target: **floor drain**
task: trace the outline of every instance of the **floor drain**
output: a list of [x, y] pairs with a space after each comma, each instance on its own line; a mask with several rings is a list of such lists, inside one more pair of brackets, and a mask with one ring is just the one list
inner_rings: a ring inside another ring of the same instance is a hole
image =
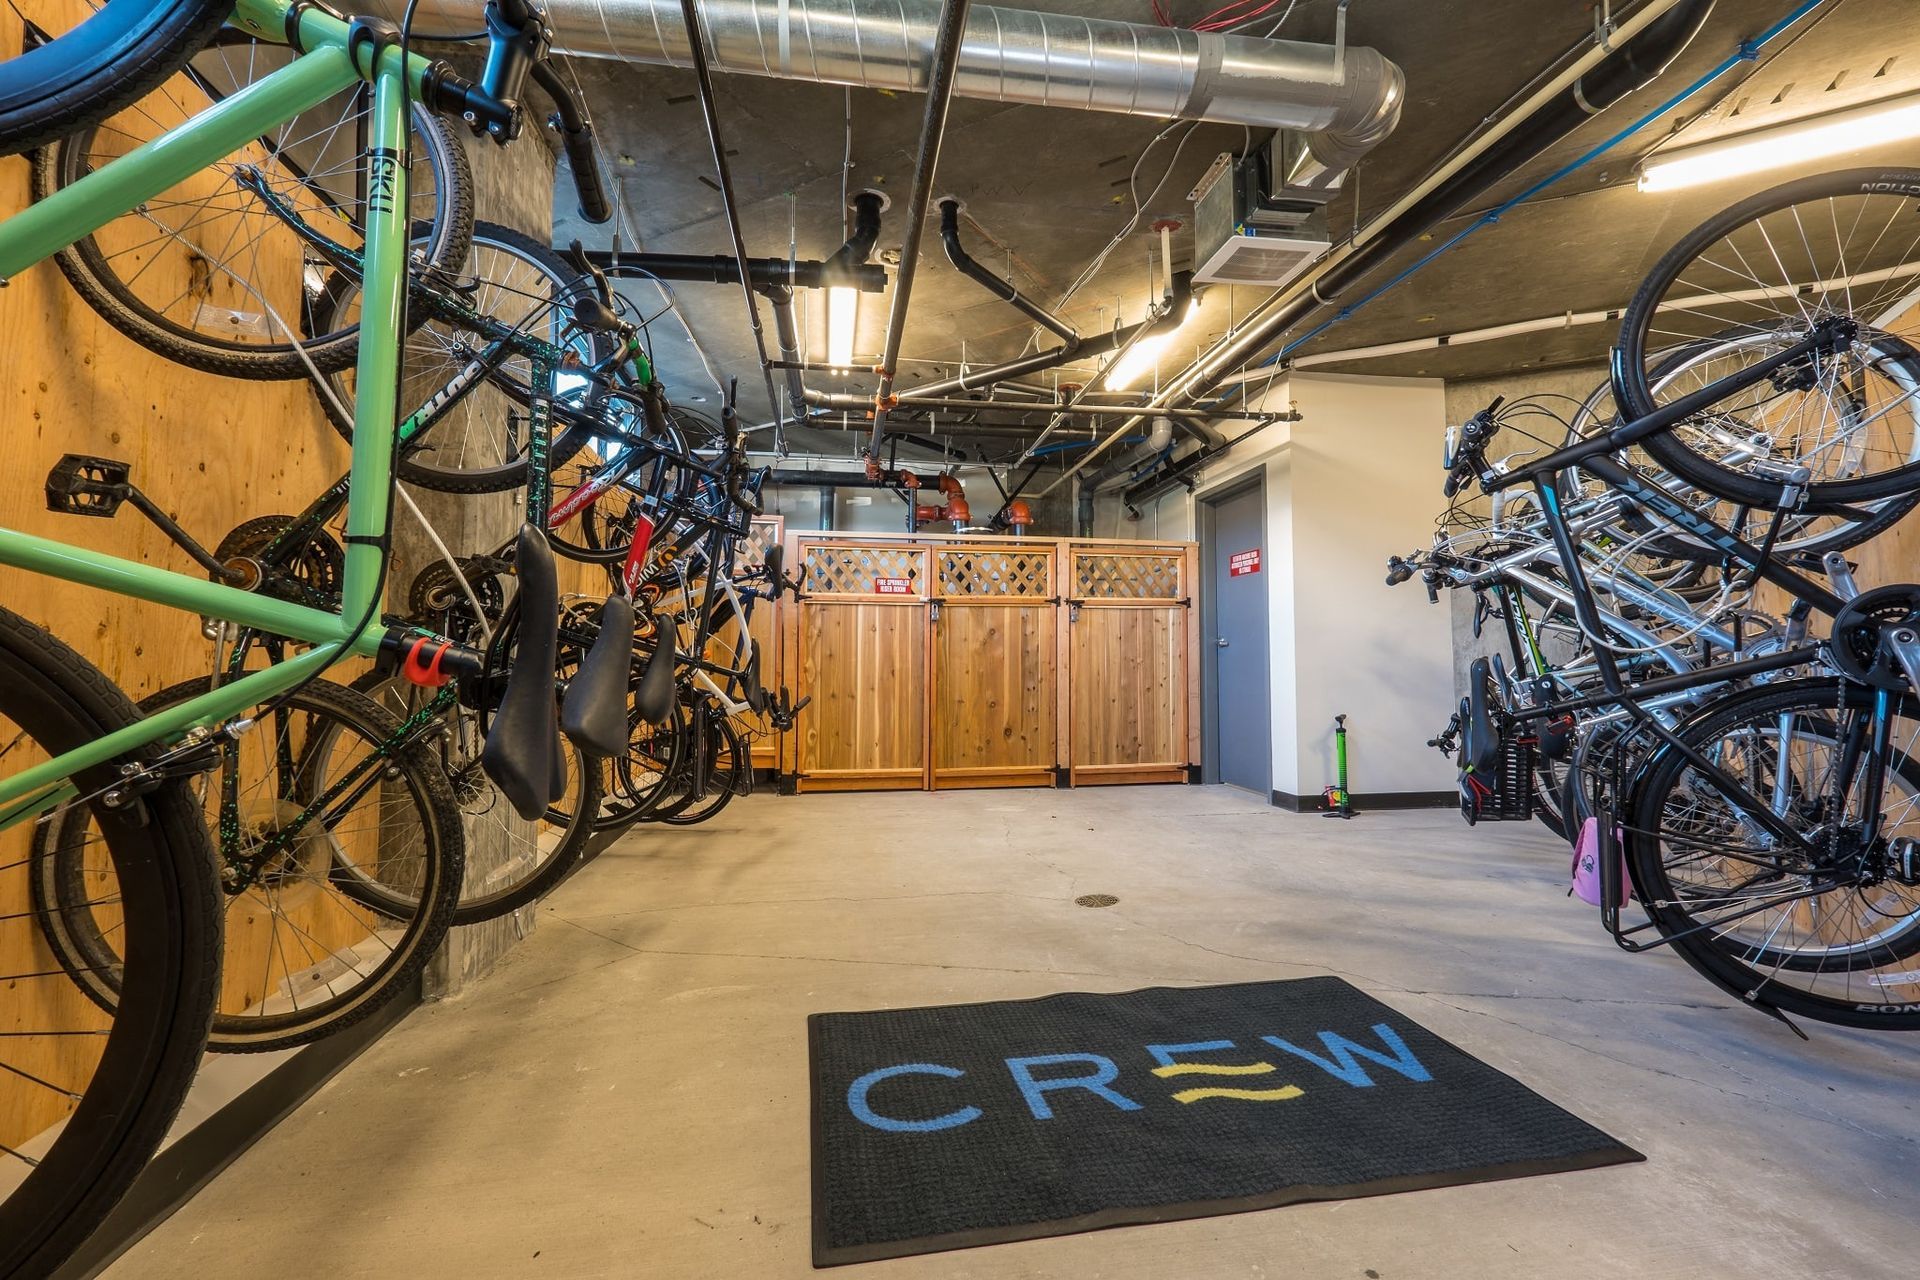
[[1119, 901], [1117, 897], [1107, 894], [1089, 894], [1078, 897], [1074, 900], [1076, 905], [1089, 908], [1101, 908], [1113, 906]]

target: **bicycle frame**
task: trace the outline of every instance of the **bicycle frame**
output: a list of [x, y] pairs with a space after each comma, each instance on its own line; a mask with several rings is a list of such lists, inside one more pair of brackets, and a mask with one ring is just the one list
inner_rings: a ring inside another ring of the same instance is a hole
[[232, 21], [259, 39], [286, 42], [289, 15], [297, 12], [299, 57], [160, 137], [0, 223], [0, 282], [11, 278], [319, 103], [361, 82], [373, 85], [365, 211], [361, 330], [356, 369], [357, 393], [351, 455], [342, 602], [339, 611], [315, 609], [14, 530], [0, 528], [0, 564], [312, 644], [305, 653], [165, 710], [0, 782], [0, 830], [24, 820], [69, 790], [68, 777], [139, 747], [220, 721], [304, 682], [346, 656], [376, 654], [384, 631], [381, 576], [389, 512], [402, 327], [407, 286], [408, 176], [401, 161], [409, 142], [409, 107], [429, 64], [418, 56], [404, 62], [398, 47], [350, 35], [350, 24], [316, 7], [296, 7], [288, 0], [240, 0]]
[[[1560, 495], [1564, 470], [1575, 465], [1678, 527], [1828, 616], [1836, 615], [1846, 603], [1839, 596], [1775, 560], [1768, 549], [1756, 547], [1728, 529], [1686, 507], [1660, 487], [1641, 480], [1609, 455], [1655, 434], [1670, 430], [1688, 417], [1819, 350], [1833, 339], [1824, 329], [1788, 349], [1620, 427], [1554, 453], [1519, 470], [1486, 478], [1482, 487], [1489, 492], [1530, 485], [1544, 517], [1581, 625], [1591, 636], [1603, 634], [1602, 622]], [[1596, 666], [1605, 692], [1603, 696], [1537, 706], [1522, 713], [1524, 720], [1553, 716], [1596, 705], [1617, 705], [1668, 749], [1676, 751], [1743, 816], [1788, 848], [1814, 855], [1813, 845], [1706, 756], [1688, 745], [1642, 702], [1650, 695], [1782, 669], [1795, 651], [1732, 663], [1646, 684], [1629, 693], [1612, 652], [1595, 645]], [[1876, 701], [1876, 726], [1867, 782], [1877, 786], [1884, 776], [1887, 702]], [[1603, 850], [1603, 866], [1611, 871], [1611, 850]], [[1817, 657], [1818, 649], [1798, 651], [1803, 658]]]

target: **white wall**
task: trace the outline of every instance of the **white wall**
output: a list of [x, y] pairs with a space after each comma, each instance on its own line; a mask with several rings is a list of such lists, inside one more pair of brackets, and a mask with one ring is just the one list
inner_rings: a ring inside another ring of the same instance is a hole
[[1232, 490], [1257, 468], [1265, 486], [1273, 788], [1297, 796], [1314, 796], [1334, 778], [1333, 715], [1347, 714], [1355, 793], [1451, 791], [1454, 769], [1424, 741], [1444, 725], [1455, 697], [1449, 610], [1429, 605], [1417, 582], [1390, 589], [1384, 583], [1386, 558], [1428, 545], [1441, 504], [1439, 459], [1445, 424], [1445, 392], [1441, 381], [1300, 374], [1271, 389], [1257, 407], [1300, 410], [1300, 423], [1270, 426], [1200, 472], [1193, 494], [1177, 489], [1128, 519], [1116, 497], [1095, 502], [1096, 537], [1193, 538], [1196, 503]]
[[1386, 558], [1428, 545], [1442, 500], [1440, 458], [1445, 426], [1444, 386], [1439, 380], [1301, 374], [1292, 385], [1304, 420], [1295, 426], [1290, 450], [1294, 657], [1297, 672], [1295, 785], [1278, 788], [1310, 796], [1334, 778], [1333, 715], [1346, 713], [1355, 793], [1452, 790], [1455, 767], [1424, 741], [1444, 725], [1454, 700], [1450, 611], [1430, 604], [1417, 581], [1390, 588], [1384, 584]]

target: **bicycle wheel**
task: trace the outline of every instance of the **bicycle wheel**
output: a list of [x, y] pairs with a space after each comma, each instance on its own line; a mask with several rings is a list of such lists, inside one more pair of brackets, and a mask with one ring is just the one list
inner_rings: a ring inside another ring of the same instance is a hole
[[[103, 796], [122, 781], [122, 769], [154, 758], [145, 752], [105, 763], [76, 777], [77, 800], [59, 792], [23, 805], [27, 816], [0, 838], [0, 1112], [0, 1276], [49, 1276], [110, 1210], [157, 1148], [185, 1096], [205, 1043], [219, 977], [218, 899], [204, 828], [180, 782], [165, 782], [122, 810], [107, 807]], [[0, 609], [0, 773], [10, 776], [135, 722], [137, 715], [125, 696], [83, 658], [16, 615]], [[124, 945], [116, 976], [125, 997], [104, 1011], [76, 990], [77, 977], [52, 955], [31, 893], [34, 833], [55, 822], [71, 830], [73, 841], [91, 848], [95, 875], [78, 906], [117, 926]]]
[[[464, 820], [467, 867], [453, 924], [469, 925], [501, 916], [540, 899], [573, 868], [593, 831], [592, 824], [569, 812], [567, 822], [522, 820], [509, 806], [481, 769], [480, 752], [484, 742], [478, 712], [456, 702], [422, 738], [448, 783]], [[369, 672], [352, 685], [403, 723], [426, 708], [436, 694], [401, 677]], [[583, 762], [573, 742], [561, 737], [562, 760], [570, 781], [569, 790], [596, 790], [597, 777], [582, 777]]]
[[[353, 362], [359, 340], [356, 324], [327, 322], [319, 314], [334, 268], [265, 198], [269, 194], [320, 233], [357, 252], [362, 243], [362, 146], [372, 96], [362, 87], [336, 95], [61, 251], [56, 261], [78, 294], [109, 323], [148, 350], [202, 371], [249, 379], [302, 379], [310, 374], [294, 343], [324, 372]], [[193, 58], [184, 73], [150, 96], [43, 149], [34, 159], [33, 192], [36, 199], [67, 186], [286, 63], [293, 52], [228, 31]], [[415, 103], [412, 110], [411, 216], [427, 232], [416, 245], [416, 266], [455, 267], [464, 259], [472, 226], [472, 180], [466, 155], [442, 119]]]
[[[1907, 694], [1893, 699], [1892, 752], [1884, 796], [1864, 796], [1859, 767], [1842, 777], [1850, 751], [1868, 739], [1875, 691], [1849, 682], [1799, 679], [1728, 695], [1679, 728], [1681, 739], [1737, 781], [1747, 794], [1736, 804], [1671, 746], [1657, 753], [1633, 792], [1626, 850], [1637, 893], [1659, 930], [1694, 968], [1730, 993], [1792, 1013], [1844, 1025], [1911, 1029], [1920, 1026], [1920, 974], [1910, 962], [1920, 951], [1920, 878], [1902, 865], [1894, 842], [1920, 834], [1920, 701]], [[1813, 854], [1800, 853], [1768, 836], [1747, 814], [1770, 810], [1813, 844]], [[1883, 815], [1880, 837], [1864, 843], [1864, 818]]]
[[610, 779], [595, 822], [595, 832], [617, 831], [647, 819], [670, 792], [682, 766], [686, 741], [685, 727], [678, 716], [669, 717], [665, 723], [656, 725], [641, 718], [629, 707], [629, 742], [627, 752], [604, 763]]
[[724, 809], [734, 796], [750, 786], [751, 770], [747, 743], [729, 717], [708, 706], [700, 712], [707, 718], [704, 730], [704, 766], [697, 780], [690, 771], [685, 792], [670, 809], [659, 813], [659, 820], [669, 825], [695, 825], [707, 821]]
[[1616, 367], [1623, 406], [1636, 419], [1702, 385], [1683, 378], [1656, 389], [1649, 380], [1653, 352], [1683, 341], [1737, 338], [1720, 353], [1711, 371], [1719, 377], [1800, 341], [1825, 320], [1844, 316], [1859, 325], [1857, 338], [1841, 351], [1793, 364], [1642, 445], [1662, 465], [1729, 502], [1768, 508], [1780, 505], [1786, 468], [1805, 466], [1813, 475], [1806, 499], [1815, 509], [1893, 497], [1920, 488], [1920, 214], [1920, 169], [1845, 170], [1790, 182], [1742, 201], [1694, 230], [1663, 257], [1640, 287], [1623, 316]]
[[[1779, 519], [1772, 547], [1777, 554], [1813, 556], [1854, 547], [1879, 535], [1920, 504], [1920, 490], [1827, 511], [1808, 508], [1784, 513], [1728, 502], [1673, 472], [1639, 445], [1615, 457], [1698, 515], [1716, 521], [1756, 546], [1766, 541]], [[1717, 592], [1717, 575], [1703, 570], [1725, 559], [1725, 552], [1677, 529], [1655, 512], [1630, 504], [1623, 508], [1619, 532], [1596, 539], [1604, 551], [1617, 541], [1635, 546], [1626, 567], [1693, 599], [1710, 597]], [[1655, 395], [1688, 394], [1737, 369], [1742, 350], [1772, 342], [1772, 336], [1728, 333], [1657, 354], [1648, 382]], [[1588, 397], [1575, 417], [1567, 442], [1619, 426], [1610, 379]], [[1576, 469], [1573, 473], [1585, 487], [1585, 476]]]
[[[436, 308], [430, 300], [415, 300], [414, 319], [422, 320], [407, 338], [401, 401], [410, 410], [437, 402], [487, 344], [478, 332], [452, 317], [468, 310], [578, 355], [584, 363], [596, 363], [611, 353], [610, 339], [596, 333], [569, 332], [570, 302], [592, 288], [545, 245], [510, 228], [480, 221], [474, 225], [471, 248], [464, 260], [448, 264], [449, 277], [459, 279], [449, 307]], [[444, 408], [413, 449], [403, 452], [396, 469], [401, 479], [424, 488], [453, 493], [499, 492], [526, 483], [527, 411], [532, 375], [529, 359], [516, 354]], [[589, 386], [583, 375], [560, 372], [555, 381], [554, 421], [550, 425], [549, 469], [563, 464], [592, 439]], [[320, 305], [322, 327], [343, 328], [356, 324], [361, 297], [357, 284], [337, 278]], [[355, 400], [353, 368], [340, 368], [328, 379], [342, 406], [351, 409]], [[343, 436], [351, 440], [352, 424], [323, 396], [329, 420]]]
[[[226, 1052], [267, 1051], [309, 1043], [373, 1014], [415, 980], [451, 922], [462, 877], [463, 838], [448, 782], [421, 746], [399, 740], [397, 721], [358, 693], [322, 679], [247, 713], [257, 723], [237, 737], [215, 737], [207, 770], [188, 782], [212, 838], [226, 903], [223, 927], [224, 978], [208, 1048]], [[36, 871], [36, 891], [47, 905], [50, 939], [87, 994], [105, 1009], [117, 1005], [119, 936], [81, 908], [76, 896], [94, 873], [86, 853], [56, 827]], [[212, 682], [203, 676], [165, 689], [142, 701], [148, 713], [207, 692]]]
[[75, 25], [45, 33], [51, 40], [0, 61], [0, 155], [12, 155], [32, 149], [112, 113], [141, 96], [173, 74], [220, 25], [233, 8], [233, 0], [107, 0]]

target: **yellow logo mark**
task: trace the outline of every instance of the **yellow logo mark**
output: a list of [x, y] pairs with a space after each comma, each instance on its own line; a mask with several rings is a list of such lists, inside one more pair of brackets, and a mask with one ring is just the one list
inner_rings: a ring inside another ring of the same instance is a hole
[[[1175, 1101], [1187, 1104], [1210, 1098], [1222, 1098], [1261, 1102], [1289, 1100], [1303, 1095], [1303, 1091], [1296, 1086], [1288, 1085], [1271, 1089], [1251, 1089], [1220, 1087], [1201, 1087], [1182, 1090], [1172, 1095]], [[1174, 1063], [1154, 1068], [1152, 1073], [1157, 1077], [1169, 1078], [1187, 1075], [1229, 1076], [1267, 1075], [1278, 1069], [1273, 1064], [1263, 1061], [1246, 1064], [1218, 1064]]]
[[1261, 1102], [1286, 1100], [1303, 1096], [1303, 1090], [1296, 1086], [1288, 1085], [1276, 1089], [1260, 1090], [1229, 1088], [1194, 1088], [1176, 1092], [1172, 1097], [1178, 1102], [1185, 1104], [1208, 1098], [1225, 1098]]

